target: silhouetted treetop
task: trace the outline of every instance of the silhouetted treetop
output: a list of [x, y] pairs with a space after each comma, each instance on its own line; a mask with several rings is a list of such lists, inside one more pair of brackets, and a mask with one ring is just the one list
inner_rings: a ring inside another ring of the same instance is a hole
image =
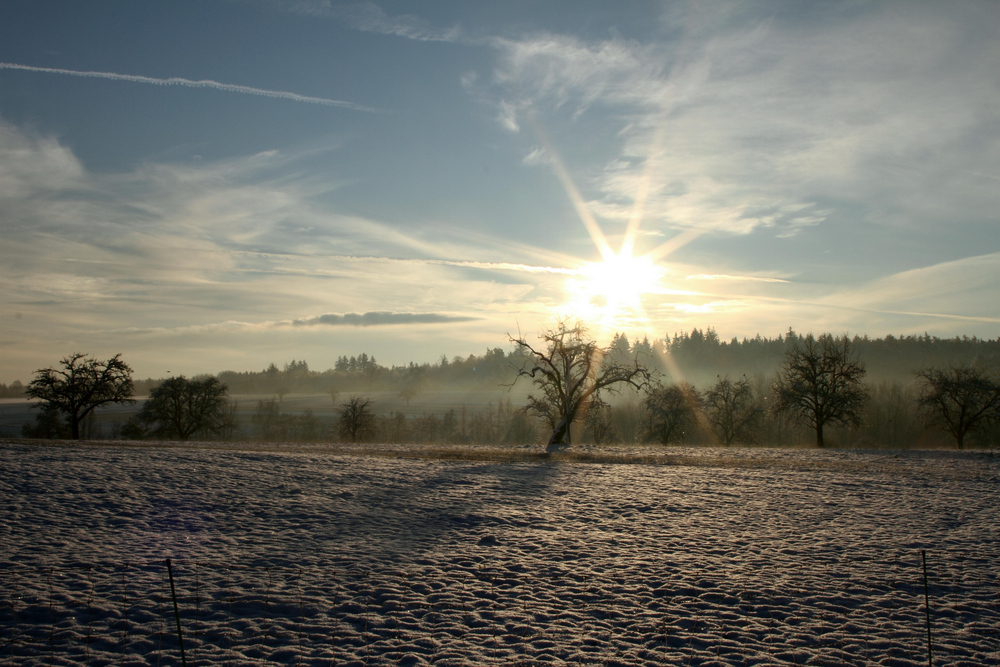
[[131, 403], [133, 394], [132, 369], [117, 355], [105, 361], [99, 360], [81, 353], [77, 353], [61, 359], [60, 368], [47, 368], [36, 371], [36, 378], [27, 386], [26, 395], [42, 401], [42, 406], [49, 415], [58, 412], [65, 416], [70, 428], [70, 434], [73, 439], [80, 439], [80, 425], [96, 408], [113, 403]]

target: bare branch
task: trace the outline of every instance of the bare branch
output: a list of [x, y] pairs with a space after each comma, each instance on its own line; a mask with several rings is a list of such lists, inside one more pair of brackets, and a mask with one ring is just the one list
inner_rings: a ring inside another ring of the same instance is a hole
[[569, 323], [561, 320], [555, 328], [547, 331], [540, 337], [545, 344], [545, 350], [539, 350], [522, 337], [508, 336], [509, 340], [534, 360], [531, 368], [520, 368], [514, 382], [521, 377], [530, 378], [542, 395], [528, 397], [527, 410], [548, 423], [553, 430], [549, 443], [550, 447], [570, 446], [571, 442], [571, 425], [584, 417], [583, 413], [597, 393], [604, 390], [614, 394], [623, 383], [640, 390], [649, 384], [650, 371], [636, 359], [627, 364], [614, 361], [589, 336], [586, 328], [581, 322]]
[[117, 355], [106, 361], [101, 361], [80, 353], [76, 353], [61, 360], [62, 369], [47, 368], [36, 371], [36, 377], [28, 386], [25, 392], [28, 396], [42, 401], [46, 411], [57, 411], [65, 415], [69, 423], [72, 439], [80, 439], [80, 426], [84, 419], [97, 408], [112, 403], [133, 403], [134, 386], [131, 377], [132, 369]]
[[825, 333], [817, 340], [811, 335], [807, 336], [801, 346], [797, 345], [787, 353], [776, 389], [777, 397], [776, 410], [788, 412], [801, 422], [809, 425], [815, 430], [818, 447], [824, 447], [823, 429], [826, 424], [832, 423], [860, 425], [868, 394], [863, 382], [866, 371], [846, 336], [837, 338]]

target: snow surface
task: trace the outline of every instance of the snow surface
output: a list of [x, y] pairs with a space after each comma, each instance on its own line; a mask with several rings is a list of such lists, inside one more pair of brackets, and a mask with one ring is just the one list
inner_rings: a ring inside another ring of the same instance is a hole
[[188, 664], [642, 664], [739, 665], [778, 664], [927, 665], [927, 630], [921, 550], [926, 550], [934, 665], [1000, 665], [999, 461], [991, 453], [720, 449], [618, 450], [622, 456], [659, 456], [664, 465], [427, 460], [416, 457], [417, 448], [348, 451], [320, 446], [281, 447], [58, 445], [0, 443], [0, 656], [2, 664], [181, 664], [166, 558], [171, 558]]

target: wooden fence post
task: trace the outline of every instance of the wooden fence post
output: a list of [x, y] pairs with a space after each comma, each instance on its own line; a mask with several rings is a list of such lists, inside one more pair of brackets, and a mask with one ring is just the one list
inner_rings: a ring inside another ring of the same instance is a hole
[[169, 577], [177, 630], [182, 662], [182, 666], [186, 667], [186, 659], [183, 642], [183, 639], [178, 606], [172, 569], [171, 559], [167, 558], [166, 563]]
[[931, 622], [929, 607], [929, 593], [926, 558], [926, 550], [921, 551], [923, 571], [923, 579], [925, 595], [925, 607], [926, 621], [927, 639], [928, 661], [929, 667], [933, 667], [932, 647]]

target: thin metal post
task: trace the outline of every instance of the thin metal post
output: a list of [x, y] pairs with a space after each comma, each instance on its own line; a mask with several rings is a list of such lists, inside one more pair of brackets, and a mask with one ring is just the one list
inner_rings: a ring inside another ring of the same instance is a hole
[[931, 622], [929, 607], [929, 593], [926, 558], [926, 550], [921, 551], [923, 571], [923, 578], [925, 594], [925, 608], [927, 636], [928, 662], [929, 667], [933, 667], [932, 647]]
[[183, 639], [178, 606], [172, 569], [171, 559], [167, 558], [166, 563], [169, 577], [177, 630], [182, 662], [183, 667], [186, 667], [186, 659], [183, 642]]

